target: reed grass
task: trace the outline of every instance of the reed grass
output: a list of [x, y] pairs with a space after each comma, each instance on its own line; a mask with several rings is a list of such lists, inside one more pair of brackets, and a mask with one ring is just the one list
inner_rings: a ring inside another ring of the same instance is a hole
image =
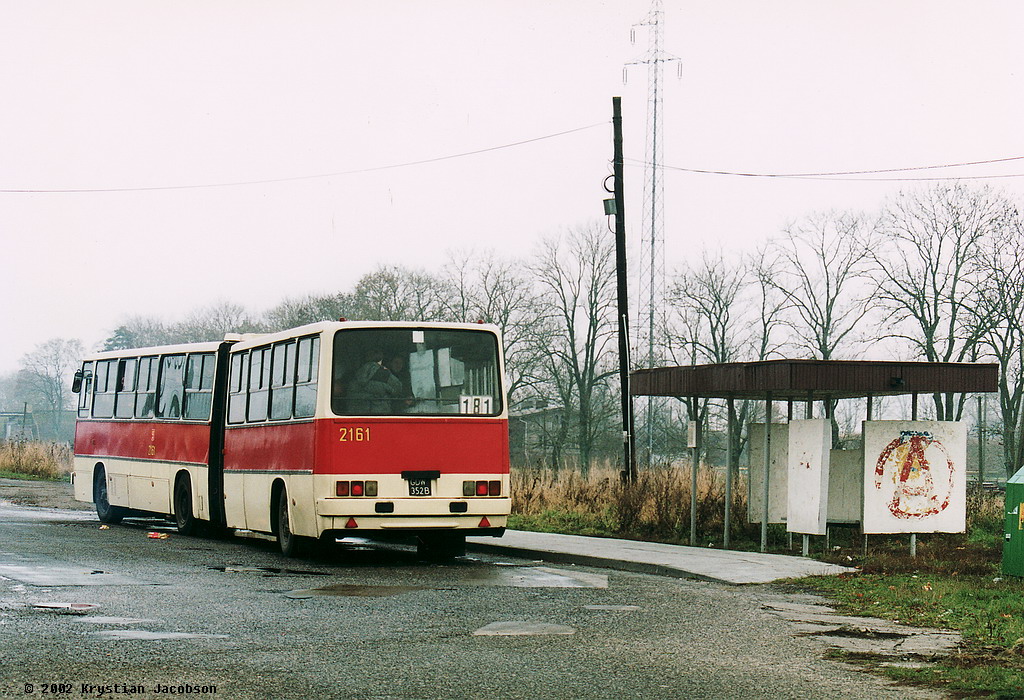
[[57, 480], [65, 478], [72, 471], [73, 457], [71, 448], [66, 443], [57, 443], [26, 441], [0, 441], [0, 472], [12, 475]]
[[[550, 531], [571, 531], [577, 534], [594, 534], [669, 542], [687, 542], [690, 536], [691, 490], [691, 473], [689, 467], [663, 466], [642, 470], [633, 483], [622, 482], [618, 469], [607, 465], [592, 468], [584, 475], [579, 470], [532, 468], [514, 469], [512, 474], [513, 526]], [[725, 475], [723, 470], [703, 466], [698, 470], [696, 515], [699, 539], [691, 544], [708, 544], [722, 538], [724, 525]], [[732, 536], [742, 536], [746, 521], [746, 485], [744, 477], [734, 480], [732, 511]]]

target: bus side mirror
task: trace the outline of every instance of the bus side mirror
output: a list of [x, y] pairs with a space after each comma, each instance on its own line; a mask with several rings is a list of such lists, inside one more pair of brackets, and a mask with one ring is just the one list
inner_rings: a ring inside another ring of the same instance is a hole
[[81, 369], [76, 371], [73, 379], [72, 386], [72, 392], [77, 394], [81, 391], [85, 373]]

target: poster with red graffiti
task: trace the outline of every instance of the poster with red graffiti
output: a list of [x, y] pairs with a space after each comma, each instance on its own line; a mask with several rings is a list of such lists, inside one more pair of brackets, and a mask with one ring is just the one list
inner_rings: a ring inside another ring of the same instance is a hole
[[958, 422], [920, 421], [873, 421], [863, 423], [865, 466], [863, 527], [865, 533], [963, 532], [965, 528], [966, 502], [966, 469], [967, 435], [966, 424]]

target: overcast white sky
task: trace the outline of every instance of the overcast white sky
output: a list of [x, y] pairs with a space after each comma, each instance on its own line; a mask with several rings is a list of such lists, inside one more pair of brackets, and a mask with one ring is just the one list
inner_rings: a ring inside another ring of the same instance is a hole
[[[528, 255], [537, 238], [598, 217], [611, 155], [611, 96], [623, 96], [626, 159], [643, 160], [648, 81], [643, 67], [633, 66], [623, 86], [623, 65], [644, 55], [648, 38], [641, 27], [631, 45], [629, 28], [647, 15], [650, 0], [287, 2], [69, 2], [1, 0], [0, 10], [0, 289], [0, 373], [13, 371], [24, 353], [51, 337], [77, 337], [92, 347], [129, 314], [157, 315], [174, 321], [201, 305], [226, 299], [260, 312], [288, 296], [344, 290], [381, 262], [435, 270], [450, 250], [476, 248]], [[674, 167], [767, 173], [865, 170], [1024, 156], [1021, 128], [1024, 4], [1016, 1], [665, 1], [665, 49], [682, 58], [683, 77], [670, 66], [664, 79], [664, 163]], [[828, 208], [872, 209], [907, 183], [837, 182], [700, 175], [671, 170], [665, 174], [665, 254], [670, 268], [707, 247], [737, 250], [757, 246], [791, 219]], [[592, 125], [596, 127], [515, 147], [422, 165], [350, 174], [339, 173], [437, 158], [543, 137]], [[626, 168], [629, 229], [638, 241], [642, 169]], [[1024, 161], [956, 170], [962, 175], [1024, 173]], [[1018, 197], [1024, 178], [988, 181]], [[145, 191], [23, 193], [16, 190], [140, 189]], [[204, 188], [175, 187], [289, 179], [285, 182]]]

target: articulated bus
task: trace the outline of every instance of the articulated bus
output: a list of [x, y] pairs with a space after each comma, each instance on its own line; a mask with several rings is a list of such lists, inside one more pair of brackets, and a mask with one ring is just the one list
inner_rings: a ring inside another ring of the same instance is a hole
[[466, 534], [502, 536], [510, 509], [509, 452], [501, 338], [496, 327], [481, 324], [338, 322], [317, 323], [277, 333], [226, 337], [225, 341], [105, 352], [86, 358], [73, 383], [78, 399], [73, 482], [76, 499], [94, 502], [100, 521], [111, 524], [138, 513], [172, 516], [179, 532], [190, 535], [202, 527], [250, 531], [275, 536], [284, 555], [293, 557], [307, 541], [360, 537], [414, 536], [422, 555], [444, 559], [464, 553]]

